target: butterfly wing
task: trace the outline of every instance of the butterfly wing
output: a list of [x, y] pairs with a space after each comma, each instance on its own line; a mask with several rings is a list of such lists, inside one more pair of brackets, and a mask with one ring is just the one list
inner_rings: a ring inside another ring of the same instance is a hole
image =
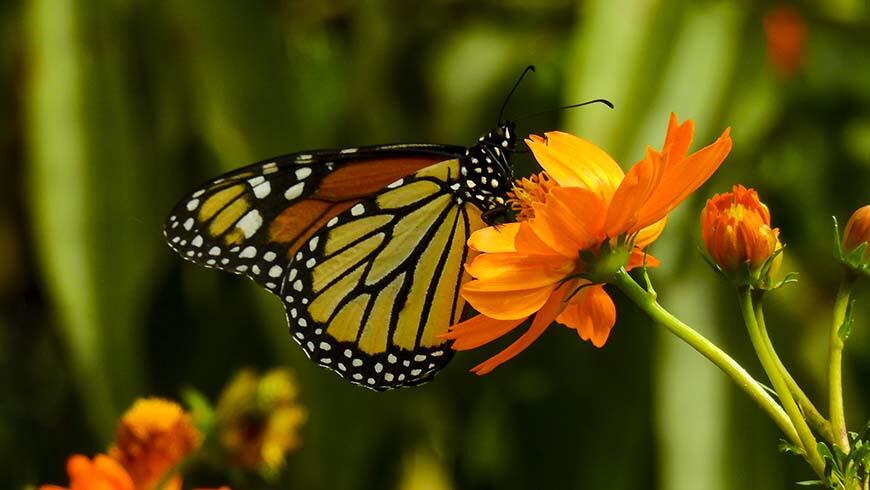
[[460, 146], [422, 145], [396, 145], [298, 153], [259, 162], [218, 177], [181, 200], [171, 213], [163, 229], [169, 245], [184, 258], [204, 266], [247, 275], [276, 295], [285, 272], [300, 247], [329, 221], [396, 180], [464, 151]]
[[431, 378], [450, 359], [451, 351], [438, 336], [460, 319], [464, 304], [459, 292], [460, 285], [467, 279], [462, 267], [469, 257], [465, 243], [472, 232], [485, 226], [478, 207], [450, 192], [459, 177], [459, 159], [451, 159], [432, 165], [394, 182], [376, 194], [360, 201], [331, 218], [298, 249], [285, 276], [282, 292], [292, 335], [312, 360], [357, 384], [380, 390], [423, 383]]

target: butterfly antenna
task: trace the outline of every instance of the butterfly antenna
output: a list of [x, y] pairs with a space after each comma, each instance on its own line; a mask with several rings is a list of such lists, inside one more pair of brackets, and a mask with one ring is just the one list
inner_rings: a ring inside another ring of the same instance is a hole
[[535, 71], [535, 65], [528, 65], [524, 70], [519, 77], [506, 97], [501, 107], [498, 118], [498, 125], [502, 125], [502, 118], [507, 105], [512, 97], [514, 93], [527, 73]]
[[557, 107], [534, 113], [525, 115], [520, 117], [516, 118], [517, 121], [553, 112], [575, 108], [598, 103], [605, 105], [613, 110], [614, 106], [610, 101], [606, 99], [595, 99], [588, 101], [584, 102], [565, 106]]

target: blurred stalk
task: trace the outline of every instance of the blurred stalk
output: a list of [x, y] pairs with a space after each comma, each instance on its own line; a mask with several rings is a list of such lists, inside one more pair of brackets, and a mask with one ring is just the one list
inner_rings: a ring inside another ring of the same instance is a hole
[[89, 156], [85, 143], [86, 130], [81, 123], [85, 94], [81, 62], [82, 56], [74, 3], [61, 0], [35, 0], [30, 5], [29, 32], [33, 62], [27, 111], [29, 147], [32, 160], [30, 178], [33, 219], [37, 244], [49, 292], [57, 305], [62, 333], [69, 349], [74, 375], [78, 382], [90, 424], [102, 441], [108, 441], [113, 419], [117, 412], [110, 395], [108, 373], [104, 368], [104, 346], [98, 330], [92, 320], [96, 317], [95, 280], [91, 267], [93, 250], [81, 232], [87, 228], [87, 197], [89, 189], [85, 183]]
[[[595, 141], [627, 163], [640, 157], [646, 145], [661, 146], [669, 113], [674, 110], [681, 119], [693, 118], [699, 131], [697, 138], [706, 141], [705, 133], [722, 131], [714, 124], [733, 75], [741, 26], [740, 8], [728, 2], [676, 2], [665, 5], [653, 0], [621, 0], [614, 2], [600, 0], [584, 4], [583, 21], [578, 30], [577, 47], [578, 69], [569, 76], [569, 102], [592, 96], [610, 98], [616, 105], [614, 116], [593, 114], [580, 110], [568, 114], [570, 128]], [[660, 487], [666, 489], [720, 488], [728, 472], [723, 445], [726, 435], [724, 404], [727, 387], [723, 378], [678, 344], [663, 336], [657, 345], [656, 378], [660, 468]], [[714, 308], [709, 295], [697, 294], [708, 289], [709, 281], [685, 261], [691, 254], [694, 234], [674, 232], [694, 229], [695, 213], [685, 210], [692, 205], [685, 204], [669, 218], [668, 230], [653, 251], [666, 265], [656, 275], [675, 285], [660, 292], [668, 307], [677, 315], [705, 325], [705, 334], [716, 337], [714, 319], [707, 313]]]
[[29, 203], [39, 259], [47, 290], [56, 307], [58, 321], [90, 425], [102, 444], [109, 440], [119, 409], [141, 394], [144, 385], [142, 328], [143, 302], [153, 272], [149, 265], [160, 240], [159, 213], [151, 201], [150, 173], [154, 167], [144, 163], [150, 155], [135, 100], [144, 81], [136, 77], [130, 54], [126, 51], [124, 23], [131, 18], [123, 5], [109, 1], [87, 1], [35, 0], [28, 5], [28, 37], [32, 60], [26, 111], [29, 160]]

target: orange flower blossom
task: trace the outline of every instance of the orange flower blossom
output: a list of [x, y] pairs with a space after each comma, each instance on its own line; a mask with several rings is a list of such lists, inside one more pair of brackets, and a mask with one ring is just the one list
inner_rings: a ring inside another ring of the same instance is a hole
[[[481, 346], [506, 334], [534, 315], [530, 328], [506, 349], [471, 370], [480, 375], [488, 373], [532, 344], [554, 320], [577, 331], [580, 337], [598, 347], [604, 345], [615, 322], [615, 306], [603, 287], [607, 274], [613, 274], [622, 267], [629, 269], [642, 265], [646, 248], [661, 234], [668, 213], [709, 178], [729, 153], [732, 145], [728, 129], [712, 144], [690, 155], [688, 151], [693, 135], [693, 124], [690, 120], [680, 124], [672, 113], [662, 152], [648, 147], [644, 158], [625, 174], [606, 152], [586, 140], [561, 132], [549, 132], [543, 137], [532, 135], [526, 142], [547, 176], [518, 182], [514, 192], [514, 206], [522, 209], [519, 222], [485, 228], [474, 233], [467, 243], [472, 250], [480, 252], [465, 268], [473, 279], [462, 286], [462, 295], [480, 314], [452, 327], [443, 337], [454, 340], [454, 350], [467, 350]], [[647, 256], [647, 264], [654, 267], [659, 261]], [[535, 182], [546, 184], [536, 188]]]
[[[713, 261], [725, 271], [732, 272], [739, 272], [746, 266], [750, 272], [758, 271], [772, 255], [782, 248], [779, 238], [779, 229], [770, 227], [771, 220], [768, 208], [760, 200], [756, 191], [736, 184], [730, 192], [718, 194], [709, 200], [701, 214], [702, 236], [705, 246]], [[769, 272], [772, 276], [779, 267], [782, 257], [781, 253], [776, 256]]]
[[[68, 490], [134, 490], [134, 484], [129, 474], [117, 461], [103, 454], [98, 454], [92, 460], [82, 455], [75, 455], [70, 457], [67, 463], [67, 471], [70, 481]], [[39, 490], [67, 490], [62, 487], [54, 485], [40, 485]]]
[[[136, 490], [154, 490], [172, 468], [179, 463], [191, 452], [199, 446], [200, 434], [194, 426], [190, 416], [177, 404], [168, 400], [157, 398], [144, 398], [136, 401], [133, 405], [123, 416], [117, 429], [116, 444], [110, 451], [111, 456], [120, 462], [129, 473], [135, 484]], [[167, 490], [177, 490], [181, 488], [181, 478], [177, 475], [169, 479], [163, 488]]]

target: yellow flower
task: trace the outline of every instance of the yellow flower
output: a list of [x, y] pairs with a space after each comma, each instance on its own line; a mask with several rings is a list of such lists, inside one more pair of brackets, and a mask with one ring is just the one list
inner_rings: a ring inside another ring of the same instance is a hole
[[[153, 490], [166, 476], [169, 471], [200, 445], [200, 434], [194, 426], [190, 417], [178, 404], [168, 400], [157, 398], [144, 398], [136, 401], [133, 405], [123, 416], [117, 429], [115, 446], [111, 448], [110, 454], [123, 465], [134, 481], [137, 490]], [[177, 475], [169, 479], [164, 487], [168, 490], [176, 490], [181, 488], [181, 477]]]
[[245, 469], [262, 469], [268, 473], [277, 471], [284, 463], [287, 453], [300, 445], [298, 431], [306, 417], [306, 411], [297, 403], [298, 389], [294, 379], [288, 371], [276, 368], [259, 378], [252, 370], [245, 369], [239, 372], [224, 390], [218, 402], [216, 411], [219, 439], [222, 446], [231, 456], [234, 464]]
[[[136, 490], [132, 479], [125, 469], [115, 460], [103, 454], [97, 454], [92, 461], [83, 455], [72, 455], [67, 462], [67, 472], [70, 481], [68, 490]], [[67, 490], [63, 487], [53, 485], [40, 485], [39, 490]]]
[[[736, 184], [731, 192], [715, 195], [707, 204], [701, 215], [702, 237], [707, 251], [714, 262], [726, 272], [738, 274], [746, 269], [751, 274], [757, 272], [782, 246], [779, 240], [779, 229], [770, 227], [770, 214], [768, 208], [760, 201], [756, 191]], [[782, 257], [779, 253], [769, 271], [769, 275], [775, 275]]]
[[[452, 347], [457, 350], [471, 349], [487, 343], [511, 331], [531, 316], [535, 316], [530, 328], [505, 350], [472, 369], [476, 374], [485, 374], [531, 345], [554, 320], [577, 331], [580, 337], [599, 347], [604, 345], [615, 322], [615, 307], [603, 287], [607, 277], [623, 267], [630, 269], [643, 264], [646, 249], [661, 233], [668, 213], [710, 177], [730, 151], [731, 143], [728, 130], [714, 143], [690, 155], [688, 149], [692, 139], [693, 125], [691, 121], [680, 124], [672, 113], [662, 152], [648, 148], [645, 158], [626, 174], [608, 154], [590, 142], [562, 132], [546, 133], [545, 137], [531, 135], [527, 143], [546, 173], [546, 188], [529, 189], [529, 181], [517, 185], [527, 192], [513, 195], [514, 207], [527, 209], [520, 222], [482, 229], [470, 236], [469, 247], [481, 253], [466, 267], [473, 279], [462, 287], [462, 296], [481, 314], [455, 326], [442, 337], [455, 340]], [[647, 256], [647, 264], [654, 267], [659, 262]]]

